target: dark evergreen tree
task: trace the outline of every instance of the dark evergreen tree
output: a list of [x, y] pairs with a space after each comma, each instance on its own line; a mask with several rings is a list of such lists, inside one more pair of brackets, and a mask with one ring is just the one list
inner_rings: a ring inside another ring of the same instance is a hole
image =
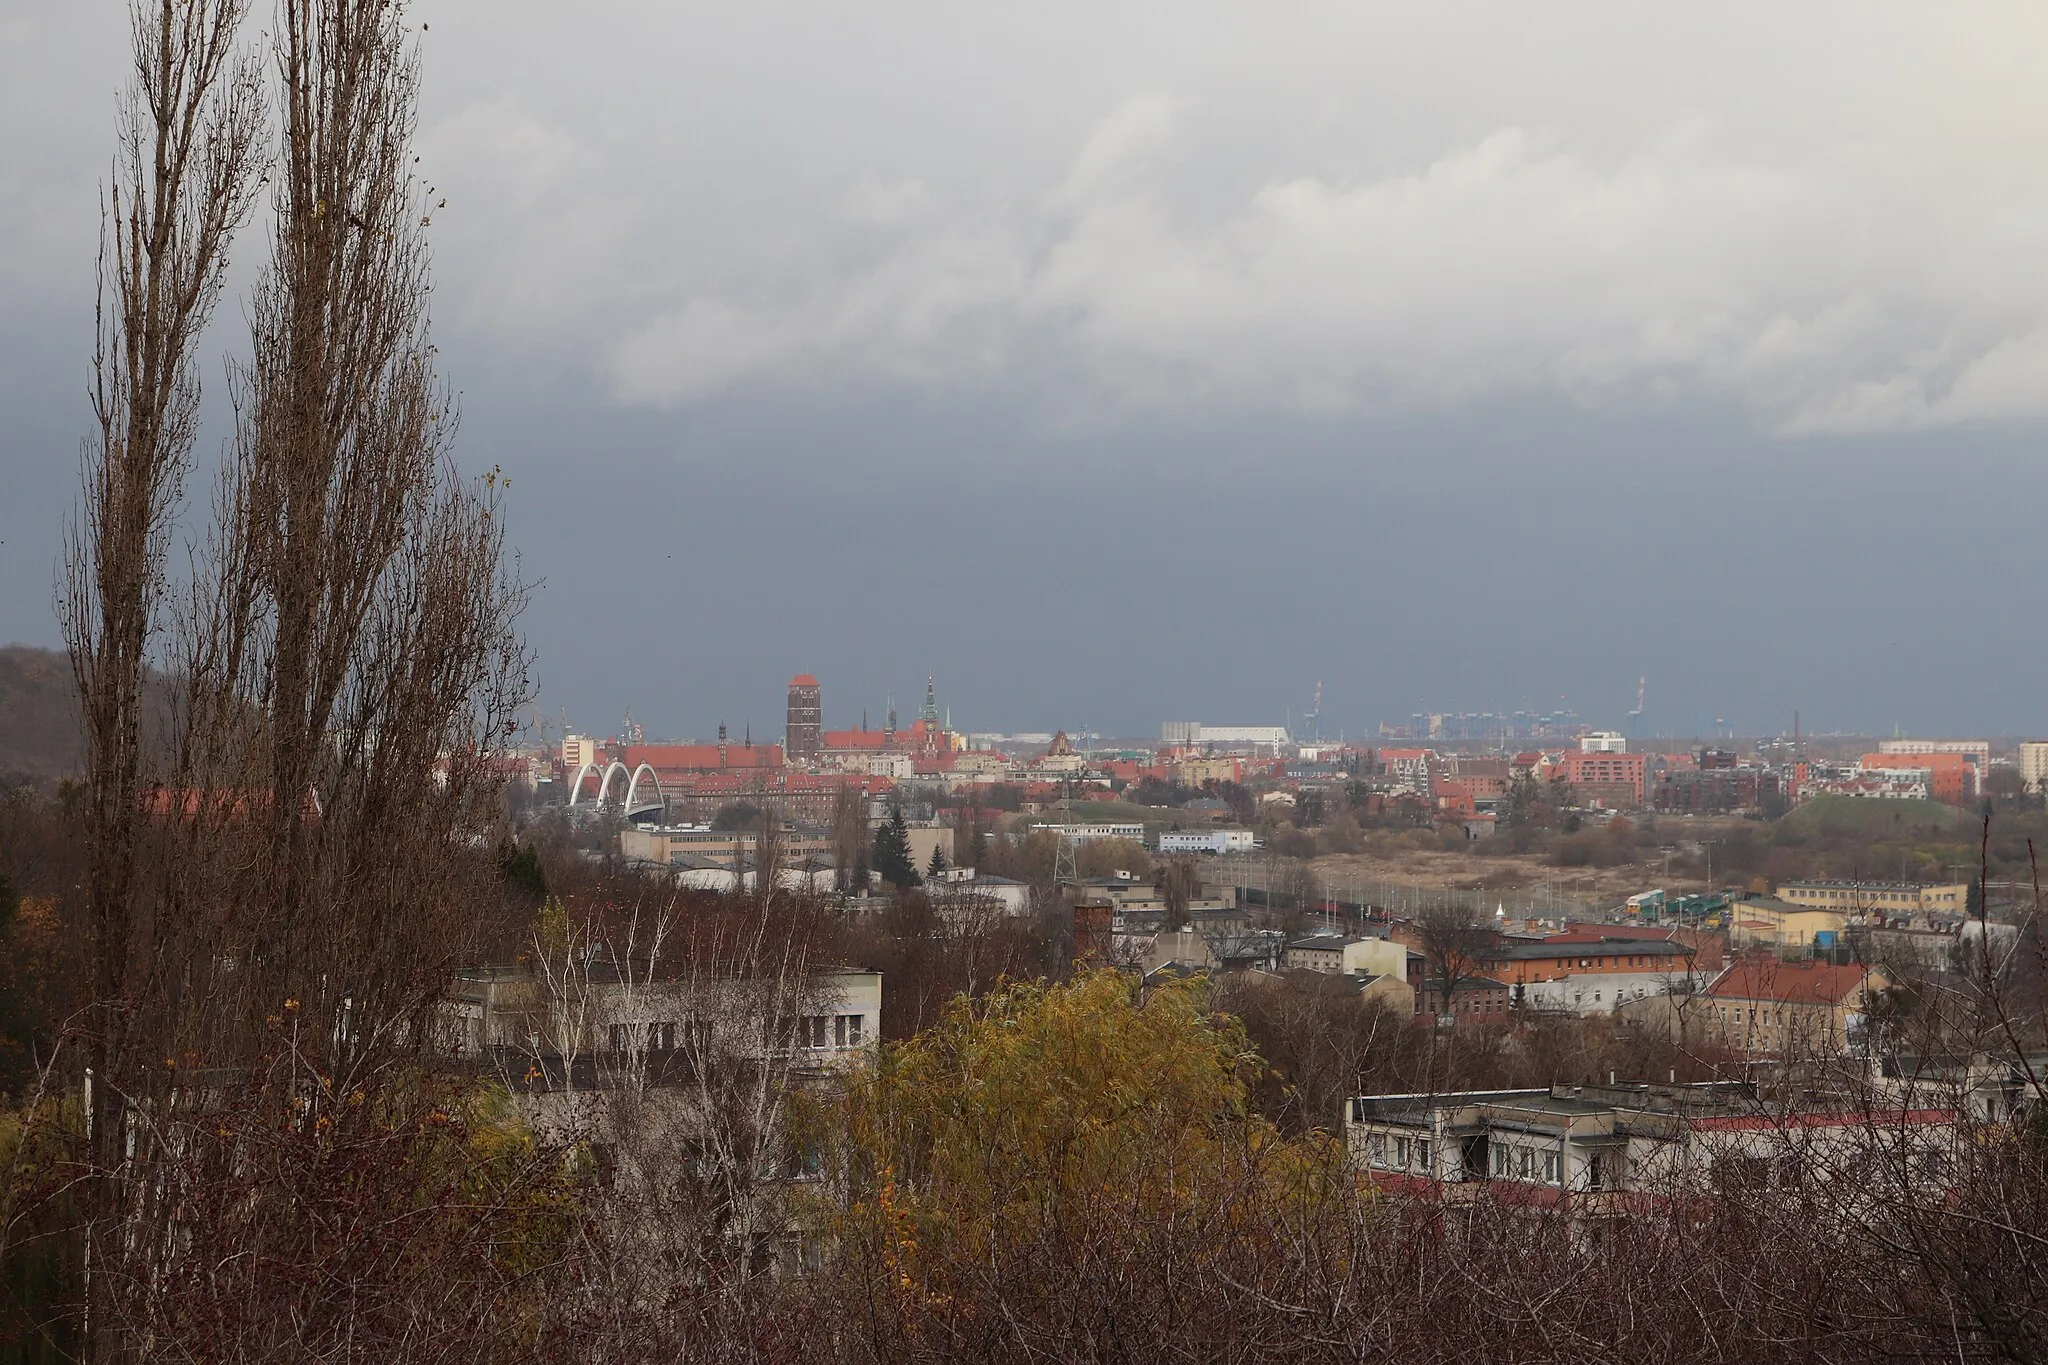
[[919, 885], [920, 880], [910, 849], [907, 826], [901, 807], [894, 807], [889, 820], [876, 830], [873, 854], [873, 870], [887, 882], [901, 890]]
[[936, 879], [949, 867], [943, 845], [935, 845], [924, 875], [928, 879]]

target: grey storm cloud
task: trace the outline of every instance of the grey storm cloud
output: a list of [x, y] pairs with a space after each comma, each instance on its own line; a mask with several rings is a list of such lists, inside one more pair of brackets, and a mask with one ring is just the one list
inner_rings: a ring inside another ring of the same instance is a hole
[[[1097, 6], [1037, 8], [1028, 40], [1017, 20], [899, 6], [680, 14], [665, 5], [577, 8], [613, 68], [600, 95], [577, 72], [507, 81], [432, 120], [426, 142], [459, 194], [454, 232], [475, 264], [453, 283], [464, 316], [492, 332], [553, 336], [617, 402], [671, 407], [736, 393], [889, 385], [944, 393], [1021, 392], [1060, 412], [1205, 408], [1338, 414], [1537, 395], [1623, 412], [1675, 401], [1724, 402], [1771, 432], [1850, 432], [2040, 419], [2048, 398], [2048, 192], [2039, 157], [2048, 111], [2030, 58], [2048, 55], [2041, 10], [2007, 6], [1971, 20], [1914, 6], [1723, 6], [1687, 19], [1622, 5], [1263, 8], [1185, 5], [1163, 14]], [[458, 10], [448, 42], [512, 60], [510, 34], [553, 27], [563, 40], [533, 45], [553, 64], [571, 23], [515, 4], [493, 7], [489, 28]]]
[[[1424, 707], [1572, 703], [1614, 724], [1649, 675], [1652, 723], [1910, 723], [2039, 728], [2043, 651], [2025, 593], [2048, 569], [2033, 523], [2048, 482], [2038, 451], [2048, 391], [2048, 7], [1835, 0], [1701, 5], [1047, 0], [1029, 5], [679, 3], [663, 0], [415, 0], [425, 74], [420, 166], [437, 188], [435, 326], [445, 372], [464, 395], [460, 459], [516, 473], [515, 534], [542, 591], [529, 618], [549, 706], [604, 725], [624, 708], [674, 734], [773, 725], [782, 680], [801, 667], [824, 675], [838, 722], [938, 676], [969, 725], [1153, 727], [1168, 715], [1276, 723], [1328, 679], [1331, 716], [1358, 726]], [[86, 423], [94, 245], [128, 35], [118, 0], [0, 0], [0, 637], [53, 642], [52, 573]], [[1145, 644], [1112, 670], [1072, 669], [1074, 643], [1139, 634]], [[225, 434], [224, 385], [212, 364], [202, 466]], [[231, 354], [243, 320], [230, 300], [208, 347]], [[244, 280], [267, 246], [255, 224], [235, 252]], [[1733, 650], [1756, 667], [1700, 667], [1701, 650]]]
[[[1846, 432], [2040, 419], [2048, 400], [2048, 185], [2038, 151], [2048, 133], [2045, 12], [2022, 4], [1955, 14], [1907, 4], [1723, 5], [1685, 15], [1625, 5], [1047, 5], [1006, 13], [915, 5], [730, 7], [427, 0], [425, 163], [453, 201], [442, 231], [443, 325], [492, 347], [568, 365], [618, 403], [666, 408], [739, 393], [897, 386], [913, 392], [1020, 394], [1057, 413], [1206, 409], [1340, 414], [1533, 396], [1628, 412], [1671, 401], [1725, 403], [1771, 432]], [[78, 256], [120, 72], [119, 8], [17, 1], [0, 34], [10, 74], [6, 283], [23, 296], [81, 282]]]

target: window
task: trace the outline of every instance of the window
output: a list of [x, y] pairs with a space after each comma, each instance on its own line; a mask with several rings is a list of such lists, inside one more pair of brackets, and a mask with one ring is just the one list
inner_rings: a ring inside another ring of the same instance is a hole
[[1533, 1151], [1527, 1147], [1518, 1149], [1517, 1154], [1517, 1177], [1527, 1180], [1533, 1176]]
[[827, 1045], [828, 1017], [821, 1015], [801, 1017], [798, 1021], [797, 1046], [806, 1049], [824, 1049]]
[[1492, 1148], [1492, 1175], [1505, 1178], [1509, 1173], [1512, 1156], [1510, 1148], [1503, 1144], [1496, 1143]]
[[1382, 1167], [1386, 1166], [1386, 1153], [1387, 1141], [1385, 1133], [1372, 1133], [1370, 1140], [1370, 1161], [1372, 1165]]
[[834, 1017], [834, 1045], [841, 1048], [860, 1047], [863, 1041], [864, 1016], [857, 1014], [843, 1014]]
[[677, 1037], [677, 1024], [673, 1021], [657, 1021], [649, 1024], [647, 1031], [647, 1046], [650, 1051], [672, 1050], [676, 1047]]
[[1417, 1165], [1424, 1174], [1432, 1174], [1431, 1149], [1431, 1142], [1426, 1139], [1418, 1139], [1415, 1144]]
[[1394, 1163], [1397, 1168], [1404, 1169], [1409, 1165], [1409, 1140], [1404, 1137], [1397, 1137], [1394, 1142]]
[[1560, 1176], [1560, 1154], [1554, 1150], [1546, 1150], [1543, 1154], [1543, 1178], [1546, 1183], [1558, 1183]]

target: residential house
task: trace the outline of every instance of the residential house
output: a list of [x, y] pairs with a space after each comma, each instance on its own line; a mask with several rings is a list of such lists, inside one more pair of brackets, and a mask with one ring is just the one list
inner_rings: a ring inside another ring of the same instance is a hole
[[1837, 1055], [1860, 1040], [1871, 998], [1890, 984], [1884, 970], [1857, 963], [1837, 963], [1819, 959], [1784, 961], [1765, 951], [1752, 951], [1736, 959], [1703, 993], [1694, 1012], [1706, 1039], [1737, 1050], [1784, 1057]]
[[1286, 950], [1286, 966], [1291, 969], [1302, 969], [1338, 974], [1362, 972], [1371, 975], [1391, 975], [1405, 980], [1407, 949], [1401, 944], [1385, 938], [1322, 932], [1289, 941]]

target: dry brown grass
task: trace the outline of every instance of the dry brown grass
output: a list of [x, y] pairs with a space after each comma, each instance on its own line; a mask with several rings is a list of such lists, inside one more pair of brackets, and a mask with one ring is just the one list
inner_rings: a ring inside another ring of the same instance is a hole
[[1326, 855], [1313, 860], [1312, 868], [1325, 885], [1335, 888], [1375, 882], [1418, 883], [1423, 890], [1442, 889], [1500, 891], [1505, 896], [1533, 893], [1540, 896], [1546, 887], [1559, 898], [1605, 905], [1654, 887], [1687, 892], [1704, 889], [1704, 883], [1676, 876], [1665, 878], [1662, 858], [1609, 868], [1561, 868], [1548, 865], [1540, 854], [1513, 854], [1503, 845], [1500, 852], [1474, 853], [1411, 849], [1370, 850], [1362, 854]]

